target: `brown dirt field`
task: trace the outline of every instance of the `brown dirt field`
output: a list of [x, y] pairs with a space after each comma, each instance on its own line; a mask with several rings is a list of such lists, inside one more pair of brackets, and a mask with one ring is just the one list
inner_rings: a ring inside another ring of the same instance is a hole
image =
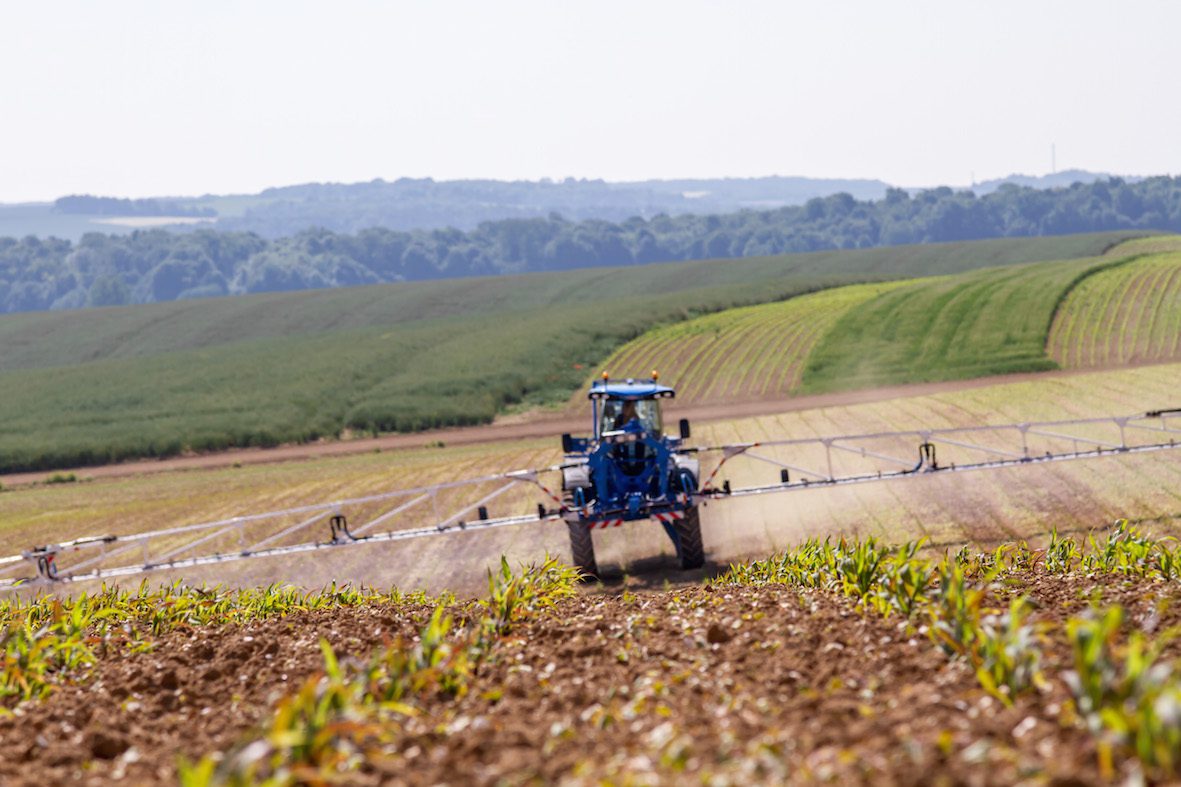
[[[1102, 784], [1093, 738], [1069, 719], [1068, 694], [1060, 674], [1070, 667], [1070, 652], [1060, 633], [1042, 642], [1047, 690], [1021, 696], [1008, 708], [982, 691], [971, 672], [899, 620], [860, 611], [848, 600], [823, 592], [771, 587], [689, 587], [637, 595], [588, 593], [524, 621], [498, 645], [463, 700], [429, 700], [420, 716], [407, 720], [388, 759], [368, 762], [342, 784], [698, 783], [711, 776], [725, 783], [1006, 784], [1017, 783]], [[342, 657], [364, 658], [375, 647], [412, 633], [428, 615], [427, 608], [371, 606], [302, 614], [250, 624], [176, 630], [160, 638], [154, 652], [104, 659], [87, 682], [61, 688], [46, 700], [21, 706], [16, 717], [0, 718], [0, 780], [11, 785], [174, 783], [177, 758], [227, 749], [265, 718], [278, 698], [321, 669], [317, 639], [326, 637]], [[1029, 593], [1037, 607], [1036, 621], [1058, 624], [1083, 610], [1091, 597], [1126, 605], [1136, 628], [1161, 632], [1181, 622], [1178, 586], [1040, 573], [993, 587], [990, 601], [1001, 606], [1012, 593]], [[1116, 776], [1126, 776], [1129, 763], [1117, 764]]]
[[[41, 483], [56, 473], [72, 473], [86, 479], [113, 478], [187, 470], [222, 468], [240, 465], [288, 462], [389, 450], [424, 447], [442, 443], [449, 446], [504, 442], [541, 437], [555, 437], [564, 432], [579, 433], [587, 431], [588, 417], [581, 409], [577, 410], [545, 411], [503, 417], [491, 425], [442, 429], [409, 434], [393, 434], [380, 437], [282, 446], [268, 449], [244, 449], [206, 454], [41, 472], [0, 474], [0, 484], [10, 487]], [[960, 391], [992, 386], [1100, 372], [1105, 370], [1090, 368], [1004, 375], [965, 380], [912, 384], [874, 389], [784, 398], [778, 395], [752, 399], [670, 408], [670, 418], [688, 418], [696, 424], [874, 402]], [[1120, 369], [1139, 368], [1135, 365], [1124, 365]]]

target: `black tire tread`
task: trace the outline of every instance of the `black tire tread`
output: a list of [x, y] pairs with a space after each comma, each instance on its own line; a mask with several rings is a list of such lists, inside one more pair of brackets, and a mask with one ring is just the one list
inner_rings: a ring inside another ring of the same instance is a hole
[[598, 572], [591, 531], [586, 523], [576, 521], [567, 523], [571, 547], [572, 561], [574, 566], [590, 577], [598, 577]]
[[678, 535], [680, 564], [683, 570], [699, 569], [704, 566], [705, 558], [703, 542], [701, 533], [699, 509], [695, 506], [685, 511], [684, 518], [675, 522], [674, 527]]

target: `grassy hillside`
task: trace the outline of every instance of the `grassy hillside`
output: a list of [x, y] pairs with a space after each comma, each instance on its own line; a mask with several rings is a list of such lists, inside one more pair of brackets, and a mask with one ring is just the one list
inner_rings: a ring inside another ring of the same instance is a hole
[[773, 301], [838, 284], [951, 273], [1029, 260], [1101, 253], [1124, 236], [1112, 234], [1040, 239], [1021, 239], [661, 265], [282, 294], [59, 313], [8, 315], [0, 323], [0, 470], [36, 469], [225, 447], [312, 439], [345, 429], [405, 430], [488, 421], [508, 403], [564, 399], [615, 347], [656, 325], [738, 305]]
[[1055, 318], [1047, 344], [1049, 355], [1064, 368], [1079, 368], [1112, 366], [1138, 362], [1166, 361], [1181, 358], [1181, 252], [1165, 253], [1151, 255], [1102, 272], [1083, 280], [1063, 302]]
[[1181, 236], [1159, 236], [1117, 244], [1098, 258], [964, 273], [953, 276], [842, 287], [782, 302], [734, 309], [655, 329], [619, 348], [602, 364], [616, 376], [641, 376], [655, 368], [677, 386], [681, 400], [714, 402], [922, 381], [1067, 367], [1114, 366], [1133, 362], [1181, 360]]
[[782, 294], [774, 288], [793, 282], [781, 292], [799, 292], [795, 282], [804, 277], [820, 282], [887, 280], [949, 273], [1042, 260], [1078, 258], [1102, 253], [1133, 233], [1105, 233], [1043, 238], [1022, 238], [812, 253], [734, 260], [711, 260], [616, 268], [453, 280], [244, 296], [112, 308], [0, 315], [0, 372], [205, 348], [233, 342], [388, 326], [400, 326], [432, 319], [477, 317], [579, 302], [608, 301], [644, 294], [659, 295], [718, 288], [739, 290], [735, 295], [751, 302], [768, 302]]
[[877, 296], [900, 286], [909, 286], [907, 281], [839, 287], [785, 301], [730, 310], [651, 330], [617, 350], [601, 365], [617, 377], [642, 377], [656, 369], [677, 388], [678, 400], [685, 402], [718, 401], [788, 395], [798, 387], [805, 360], [817, 342], [844, 313]]
[[975, 272], [896, 289], [882, 295], [845, 314], [820, 341], [806, 363], [801, 391], [816, 392], [935, 380], [960, 379], [997, 374], [1050, 370], [1058, 366], [1045, 352], [1046, 337], [1057, 306], [1067, 291], [1084, 277], [1116, 262], [1092, 258]]

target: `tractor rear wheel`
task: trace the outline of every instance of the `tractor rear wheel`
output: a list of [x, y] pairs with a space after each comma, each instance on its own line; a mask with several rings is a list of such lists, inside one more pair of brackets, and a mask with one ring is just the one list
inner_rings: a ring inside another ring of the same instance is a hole
[[590, 578], [598, 577], [598, 572], [594, 550], [594, 546], [590, 528], [587, 523], [578, 521], [567, 522], [571, 547], [573, 565]]
[[701, 532], [699, 508], [695, 506], [686, 510], [684, 518], [675, 521], [674, 526], [678, 539], [678, 555], [682, 570], [699, 569], [705, 564], [704, 550]]

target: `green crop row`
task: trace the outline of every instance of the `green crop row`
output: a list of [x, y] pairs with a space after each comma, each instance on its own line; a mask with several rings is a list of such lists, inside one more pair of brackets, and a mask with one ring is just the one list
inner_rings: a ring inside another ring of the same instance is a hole
[[245, 739], [228, 755], [209, 754], [196, 763], [182, 762], [178, 771], [184, 787], [207, 787], [211, 785], [285, 785], [301, 783], [332, 783], [366, 761], [378, 760], [399, 731], [403, 720], [418, 713], [417, 705], [425, 700], [454, 698], [467, 693], [473, 673], [491, 655], [500, 639], [524, 616], [553, 606], [557, 601], [575, 595], [579, 572], [550, 557], [515, 574], [503, 558], [499, 573], [489, 575], [489, 595], [464, 627], [456, 628], [444, 605], [438, 606], [415, 643], [398, 642], [373, 654], [365, 664], [341, 663], [327, 643], [321, 643], [325, 661], [324, 673], [308, 679], [298, 691], [282, 700], [261, 730]]
[[132, 653], [150, 649], [156, 636], [178, 627], [236, 623], [323, 608], [374, 603], [427, 603], [423, 594], [384, 593], [335, 585], [313, 593], [276, 585], [260, 589], [228, 590], [220, 588], [192, 588], [174, 584], [152, 590], [145, 581], [134, 591], [103, 587], [100, 591], [64, 598], [53, 596], [0, 601], [0, 713], [16, 702], [45, 697], [57, 683], [80, 678], [100, 657], [115, 653]]
[[1022, 265], [880, 284], [847, 286], [782, 302], [734, 309], [655, 329], [616, 350], [603, 365], [615, 376], [641, 376], [655, 368], [678, 387], [678, 397], [693, 402], [821, 392], [1055, 369], [1061, 364], [1079, 366], [1181, 357], [1181, 255], [1160, 250], [1175, 249], [1181, 239], [1171, 237], [1118, 245], [1102, 257]]
[[805, 295], [787, 301], [729, 310], [656, 329], [614, 352], [602, 365], [615, 377], [646, 377], [653, 368], [677, 385], [679, 400], [690, 401], [748, 398], [770, 395], [787, 395], [798, 386], [804, 362], [820, 336], [845, 312], [903, 283], [890, 283], [847, 286]]
[[[1174, 360], [1181, 357], [1181, 252], [1154, 254], [1101, 272], [1082, 281], [1064, 300], [1055, 318], [1047, 343], [1051, 356], [1066, 368], [1097, 367], [1133, 362]], [[1141, 247], [1129, 243], [1130, 248]]]
[[1046, 336], [1058, 301], [1074, 282], [1111, 262], [1094, 259], [1049, 263], [973, 273], [931, 282], [921, 282], [886, 293], [842, 316], [820, 341], [807, 361], [800, 390], [812, 392], [1048, 370], [1058, 366], [1045, 352]]
[[[1048, 685], [1042, 670], [1043, 645], [1052, 632], [1030, 621], [1032, 606], [1024, 595], [1011, 599], [1006, 609], [986, 608], [990, 583], [1041, 568], [1051, 574], [1118, 574], [1140, 581], [1177, 581], [1181, 546], [1174, 538], [1156, 539], [1121, 519], [1103, 541], [1090, 537], [1087, 546], [1053, 532], [1047, 548], [1034, 550], [1024, 543], [1005, 545], [990, 553], [972, 555], [965, 549], [936, 561], [921, 555], [921, 540], [895, 548], [881, 547], [873, 538], [852, 543], [811, 540], [795, 549], [762, 561], [734, 566], [713, 582], [724, 585], [777, 583], [838, 591], [885, 615], [899, 614], [926, 625], [927, 636], [946, 653], [972, 667], [982, 688], [1007, 705], [1020, 693]], [[1074, 669], [1061, 676], [1074, 701], [1063, 713], [1063, 721], [1081, 723], [1097, 737], [1101, 772], [1111, 777], [1115, 754], [1131, 754], [1159, 775], [1175, 777], [1181, 764], [1181, 677], [1160, 656], [1173, 634], [1167, 633], [1149, 644], [1140, 631], [1122, 638], [1125, 611], [1118, 604], [1088, 611], [1065, 622], [1064, 630], [1072, 648]]]

